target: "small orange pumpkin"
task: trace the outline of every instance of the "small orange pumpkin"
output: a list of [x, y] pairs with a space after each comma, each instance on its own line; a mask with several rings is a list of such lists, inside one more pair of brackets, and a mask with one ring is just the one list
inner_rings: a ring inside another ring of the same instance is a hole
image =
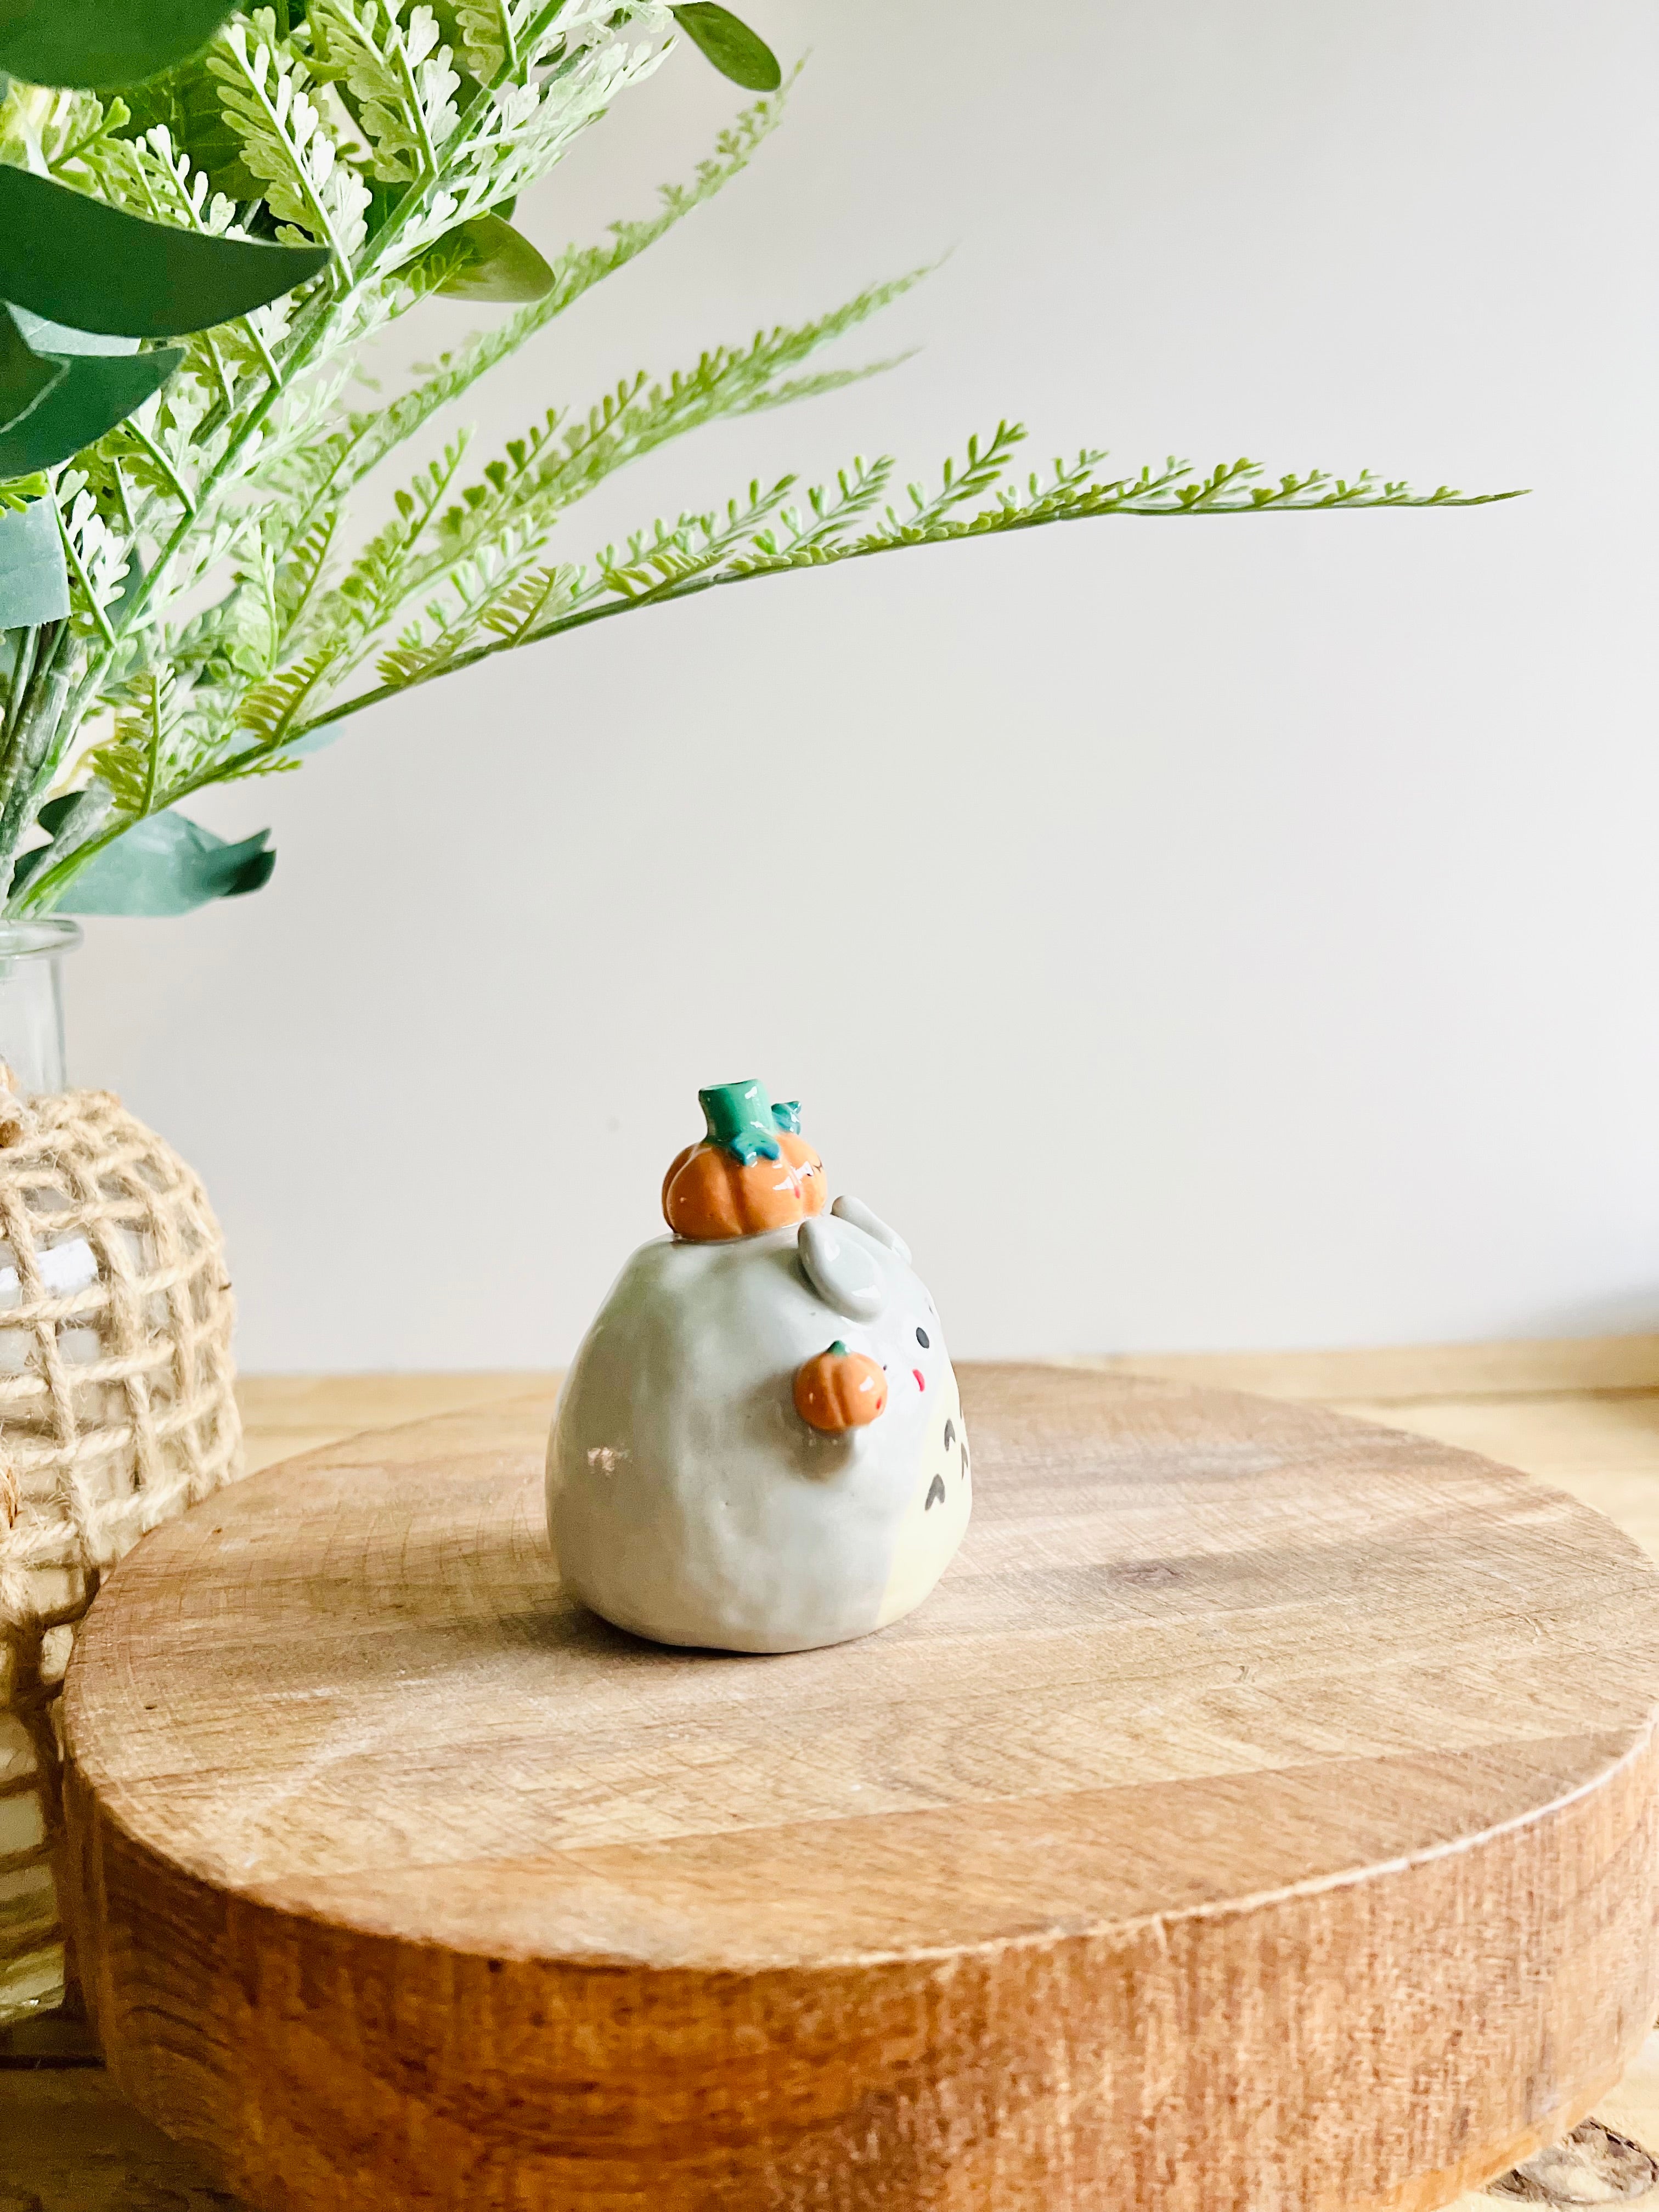
[[670, 1165], [662, 1189], [663, 1215], [676, 1235], [690, 1241], [728, 1241], [789, 1226], [825, 1209], [828, 1191], [819, 1156], [800, 1136], [799, 1102], [772, 1103], [759, 1084], [751, 1080], [712, 1086], [697, 1093], [708, 1128], [704, 1140], [684, 1149]]
[[887, 1378], [879, 1363], [865, 1354], [849, 1352], [844, 1342], [836, 1340], [823, 1352], [803, 1362], [793, 1380], [793, 1403], [801, 1419], [814, 1429], [825, 1433], [842, 1433], [872, 1422], [884, 1411], [888, 1395]]
[[726, 1241], [787, 1226], [799, 1221], [805, 1212], [800, 1176], [789, 1158], [758, 1157], [745, 1164], [723, 1144], [703, 1140], [680, 1155], [671, 1168], [663, 1189], [663, 1212], [669, 1227], [678, 1236], [692, 1241]]

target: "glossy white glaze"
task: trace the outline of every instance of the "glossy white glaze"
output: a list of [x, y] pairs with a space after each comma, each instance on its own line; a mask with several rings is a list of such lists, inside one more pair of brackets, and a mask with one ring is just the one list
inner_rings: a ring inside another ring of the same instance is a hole
[[[761, 1652], [807, 1649], [859, 1636], [902, 1616], [931, 1591], [957, 1548], [968, 1520], [972, 1490], [959, 1397], [932, 1298], [878, 1222], [873, 1232], [845, 1216], [724, 1243], [658, 1239], [635, 1251], [609, 1293], [567, 1376], [549, 1443], [548, 1522], [565, 1585], [619, 1627], [663, 1643]], [[800, 1364], [836, 1340], [880, 1361], [889, 1378], [888, 1407], [871, 1425], [835, 1436], [812, 1431], [794, 1411], [792, 1382]], [[828, 1299], [803, 1267], [797, 1238], [811, 1231], [817, 1272], [834, 1294]], [[854, 1282], [868, 1316], [854, 1319], [841, 1302]]]
[[842, 1194], [834, 1200], [830, 1212], [833, 1217], [850, 1221], [896, 1253], [899, 1258], [908, 1265], [913, 1256], [908, 1244], [864, 1203], [850, 1194]]

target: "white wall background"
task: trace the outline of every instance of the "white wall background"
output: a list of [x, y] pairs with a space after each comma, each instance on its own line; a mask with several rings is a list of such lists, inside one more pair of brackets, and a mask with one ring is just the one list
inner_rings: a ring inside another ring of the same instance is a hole
[[[641, 364], [661, 368], [954, 246], [943, 270], [844, 356], [926, 349], [889, 380], [690, 441], [621, 479], [567, 528], [571, 553], [662, 508], [722, 497], [753, 474], [891, 447], [919, 471], [1006, 410], [1030, 422], [1042, 454], [1092, 441], [1130, 464], [1174, 451], [1536, 489], [1526, 501], [1468, 513], [1086, 526], [769, 583], [579, 635], [377, 710], [305, 770], [200, 810], [224, 830], [274, 823], [281, 863], [267, 891], [175, 923], [93, 922], [73, 977], [73, 1073], [117, 1088], [203, 1169], [228, 1228], [249, 1369], [546, 1365], [568, 1356], [621, 1257], [653, 1228], [661, 1168], [696, 1128], [696, 1085], [750, 1073], [803, 1100], [832, 1174], [903, 1228], [963, 1353], [1402, 1340], [1659, 1326], [1659, 746], [1654, 732], [1659, 21], [1647, 0], [748, 0], [781, 52], [815, 49], [790, 122], [746, 180], [573, 313], [471, 407], [489, 439]], [[739, 99], [688, 52], [624, 103], [523, 215], [545, 245], [594, 234], [692, 163]]]

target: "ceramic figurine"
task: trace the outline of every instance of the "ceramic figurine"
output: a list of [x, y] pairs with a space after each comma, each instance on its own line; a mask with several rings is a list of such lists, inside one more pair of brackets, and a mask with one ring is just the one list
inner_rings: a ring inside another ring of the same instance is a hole
[[757, 1084], [743, 1082], [700, 1092], [708, 1134], [670, 1164], [661, 1202], [672, 1234], [643, 1245], [626, 1264], [580, 1348], [560, 1399], [548, 1449], [548, 1524], [565, 1585], [592, 1610], [628, 1631], [665, 1644], [755, 1652], [802, 1650], [858, 1637], [896, 1620], [926, 1598], [957, 1550], [969, 1519], [972, 1480], [959, 1397], [936, 1310], [901, 1239], [858, 1200], [842, 1196], [829, 1208], [822, 1161], [800, 1135], [797, 1107], [772, 1104]]

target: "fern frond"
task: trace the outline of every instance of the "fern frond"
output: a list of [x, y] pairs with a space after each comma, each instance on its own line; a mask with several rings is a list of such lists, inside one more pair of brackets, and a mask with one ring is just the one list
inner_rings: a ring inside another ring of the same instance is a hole
[[242, 764], [215, 767], [211, 781], [227, 782], [297, 772], [304, 766], [304, 760], [299, 754], [274, 752], [258, 756]]
[[152, 811], [158, 793], [164, 789], [184, 732], [186, 696], [172, 667], [161, 663], [131, 678], [114, 695], [115, 717], [112, 737], [91, 750], [87, 758], [92, 773], [108, 788], [120, 812], [137, 819]]
[[[461, 345], [442, 354], [417, 384], [374, 414], [354, 417], [356, 444], [345, 483], [357, 483], [396, 447], [576, 302], [589, 289], [621, 270], [738, 176], [781, 121], [793, 76], [780, 91], [750, 105], [716, 141], [714, 155], [701, 163], [690, 182], [659, 187], [659, 210], [652, 217], [614, 224], [607, 244], [568, 249], [553, 261], [555, 282], [544, 298], [520, 308], [496, 326], [475, 333]], [[495, 14], [495, 0], [486, 0], [481, 14]], [[804, 386], [793, 397], [811, 397], [813, 392]], [[847, 373], [848, 380], [872, 370]], [[759, 404], [783, 404], [782, 392], [775, 399]]]
[[516, 30], [508, 0], [458, 0], [454, 10], [465, 63], [471, 76], [481, 84], [488, 85], [518, 60]]
[[273, 602], [279, 651], [285, 651], [305, 635], [307, 619], [320, 599], [329, 574], [329, 559], [344, 512], [337, 506], [330, 509], [286, 550], [273, 569]]
[[246, 692], [236, 704], [234, 726], [253, 736], [263, 752], [273, 752], [295, 733], [303, 710], [335, 665], [337, 648], [326, 645], [305, 656], [297, 663]]
[[[334, 0], [324, 52], [308, 54], [305, 70], [349, 68], [373, 91], [374, 157], [408, 185], [356, 264], [360, 310], [371, 305], [374, 285], [457, 225], [516, 193], [550, 169], [623, 89], [654, 70], [672, 45], [672, 16], [658, 0], [507, 1], [519, 29], [520, 61], [483, 89], [471, 88], [463, 108], [452, 96], [453, 55], [424, 48], [420, 62], [404, 70], [411, 44], [425, 41], [429, 9], [416, 9], [399, 33], [405, 52], [400, 59], [380, 21], [365, 32], [370, 0]], [[399, 289], [394, 283], [378, 300], [380, 316], [395, 312]], [[342, 40], [351, 49], [349, 60], [340, 59]]]
[[720, 348], [703, 355], [692, 370], [674, 372], [665, 382], [646, 386], [642, 376], [623, 384], [595, 404], [585, 417], [567, 424], [556, 410], [507, 447], [433, 528], [429, 545], [406, 568], [406, 589], [410, 596], [425, 591], [453, 567], [501, 543], [510, 532], [546, 532], [562, 514], [619, 468], [713, 421], [754, 411], [767, 402], [784, 374], [907, 291], [927, 272], [915, 270], [863, 291], [830, 313], [804, 325], [759, 333], [747, 348]]
[[447, 497], [466, 449], [467, 434], [462, 434], [396, 495], [394, 517], [362, 548], [330, 596], [329, 619], [334, 635], [367, 639], [385, 624], [415, 589], [416, 550], [429, 524]]
[[533, 541], [466, 563], [447, 580], [444, 591], [426, 607], [424, 621], [410, 624], [376, 665], [382, 683], [398, 689], [428, 679], [487, 632], [502, 638], [517, 637], [535, 623], [578, 603], [584, 572], [564, 566], [538, 566]]
[[114, 640], [108, 613], [119, 595], [131, 564], [131, 549], [89, 486], [87, 472], [71, 468], [59, 475], [53, 496], [71, 585], [71, 620], [78, 629], [99, 631], [108, 642]]
[[[726, 517], [683, 516], [672, 526], [659, 521], [629, 538], [625, 553], [607, 546], [550, 617], [443, 656], [441, 664], [399, 665], [396, 680], [332, 706], [327, 719], [336, 722], [416, 682], [611, 616], [757, 578], [906, 549], [1115, 514], [1150, 518], [1352, 507], [1480, 506], [1518, 494], [1468, 495], [1443, 486], [1423, 495], [1401, 482], [1376, 480], [1368, 471], [1346, 480], [1315, 469], [1267, 483], [1253, 462], [1227, 463], [1204, 475], [1176, 459], [1129, 477], [1100, 480], [1094, 472], [1103, 455], [1091, 450], [1018, 488], [1001, 482], [1024, 431], [1005, 422], [988, 439], [970, 438], [963, 459], [945, 462], [936, 490], [908, 486], [908, 511], [890, 505], [872, 526], [861, 527], [887, 489], [893, 463], [856, 460], [830, 487], [816, 486], [805, 494], [805, 510], [783, 505], [793, 479], [729, 504]], [[957, 511], [981, 498], [988, 501], [967, 516]]]
[[[751, 104], [688, 183], [663, 189], [656, 212], [558, 260], [549, 295], [445, 353], [388, 405], [347, 412], [343, 390], [369, 342], [453, 273], [465, 222], [544, 175], [622, 89], [649, 75], [673, 44], [673, 11], [660, 0], [287, 0], [235, 16], [200, 56], [121, 98], [0, 83], [0, 157], [150, 218], [204, 233], [319, 240], [332, 264], [289, 299], [187, 341], [175, 375], [126, 421], [43, 483], [0, 485], [0, 510], [33, 493], [52, 501], [71, 583], [71, 618], [52, 638], [50, 682], [34, 662], [0, 719], [0, 878], [27, 906], [48, 907], [89, 854], [123, 827], [209, 783], [291, 768], [309, 732], [493, 653], [715, 587], [884, 553], [1112, 514], [1155, 517], [1480, 503], [1452, 491], [1311, 470], [1271, 480], [1247, 460], [1200, 472], [1181, 461], [1114, 478], [1094, 451], [1016, 482], [1017, 424], [975, 441], [933, 481], [896, 490], [892, 462], [857, 460], [824, 486], [757, 483], [723, 507], [655, 521], [580, 566], [553, 557], [548, 539], [569, 507], [620, 468], [693, 429], [835, 391], [894, 363], [817, 371], [808, 360], [908, 289], [923, 270], [865, 290], [827, 316], [711, 352], [665, 380], [626, 379], [586, 412], [553, 410], [464, 483], [465, 436], [412, 477], [354, 559], [342, 559], [352, 488], [482, 376], [739, 174], [781, 116], [783, 94]], [[35, 847], [33, 872], [15, 878], [10, 866], [78, 732], [106, 708], [112, 727], [87, 755], [85, 805], [52, 817], [75, 849]]]
[[32, 170], [97, 196], [107, 196], [103, 190], [105, 163], [123, 159], [120, 133], [131, 119], [130, 110], [118, 94], [101, 98], [89, 91], [34, 87], [13, 80], [7, 82], [0, 100], [0, 162]]
[[221, 84], [221, 103], [248, 169], [265, 183], [265, 198], [274, 214], [305, 240], [327, 245], [343, 276], [349, 277], [351, 257], [364, 241], [370, 192], [355, 170], [339, 159], [336, 142], [323, 125], [307, 67], [293, 47], [277, 43], [273, 11], [260, 8], [248, 19], [234, 19], [210, 48], [206, 64]]
[[464, 631], [441, 628], [436, 637], [427, 642], [417, 625], [379, 659], [375, 665], [383, 684], [392, 689], [402, 689], [438, 673], [462, 649], [465, 641]]
[[270, 517], [254, 521], [246, 565], [234, 576], [232, 590], [173, 641], [171, 649], [177, 665], [194, 668], [203, 684], [248, 685], [267, 678], [312, 643], [333, 641], [340, 632], [339, 611], [329, 603], [330, 557], [343, 515], [337, 506], [327, 511], [298, 539], [290, 543], [285, 527], [268, 527]]
[[580, 568], [561, 563], [536, 567], [500, 593], [480, 614], [479, 625], [507, 644], [518, 644], [538, 624], [561, 609], [574, 604], [583, 573]]
[[438, 151], [452, 137], [460, 119], [454, 96], [460, 82], [431, 7], [399, 0], [314, 0], [307, 15], [313, 34], [311, 70], [319, 80], [343, 81], [353, 96], [357, 120], [372, 149], [373, 173], [383, 183], [404, 184], [438, 173]]
[[631, 534], [623, 556], [611, 544], [596, 556], [594, 565], [601, 588], [630, 602], [658, 596], [717, 569], [735, 549], [750, 540], [769, 517], [780, 508], [796, 479], [787, 476], [765, 489], [752, 481], [744, 501], [729, 501], [723, 520], [716, 513], [682, 516], [673, 526], [657, 520], [649, 530]]
[[37, 471], [25, 477], [0, 480], [0, 514], [17, 512], [47, 492], [50, 487], [47, 477], [43, 471]]

